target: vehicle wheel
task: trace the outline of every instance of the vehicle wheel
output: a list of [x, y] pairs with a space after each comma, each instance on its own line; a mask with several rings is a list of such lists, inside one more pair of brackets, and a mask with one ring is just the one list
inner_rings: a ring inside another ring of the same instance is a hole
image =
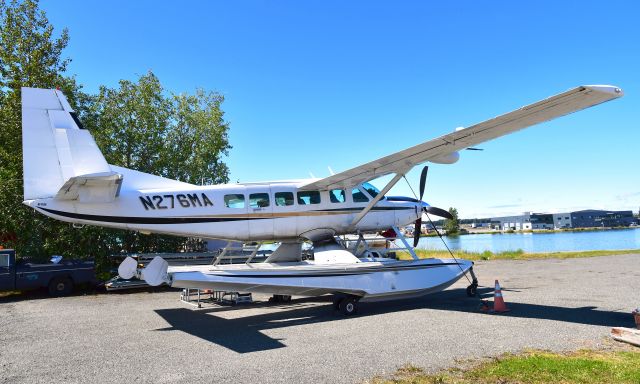
[[59, 277], [51, 280], [48, 287], [50, 295], [58, 297], [61, 296], [66, 296], [70, 294], [73, 289], [73, 284], [72, 280], [66, 277]]
[[466, 289], [467, 296], [471, 297], [475, 297], [477, 294], [477, 289], [478, 285], [476, 284], [470, 284]]
[[346, 316], [349, 316], [355, 314], [357, 310], [357, 299], [353, 297], [346, 297], [340, 301], [339, 308], [342, 314]]

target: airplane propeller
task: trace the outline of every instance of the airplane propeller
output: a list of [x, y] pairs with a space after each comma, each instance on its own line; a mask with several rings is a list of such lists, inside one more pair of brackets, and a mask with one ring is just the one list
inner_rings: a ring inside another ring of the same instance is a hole
[[[414, 223], [414, 240], [413, 244], [414, 248], [417, 246], [420, 238], [422, 221], [422, 211]], [[425, 166], [421, 172], [420, 181], [419, 197], [419, 201], [422, 202], [422, 200], [426, 184], [426, 179], [428, 171], [428, 166]]]
[[[429, 206], [422, 206], [422, 210], [423, 212], [431, 214], [449, 219], [453, 219], [453, 216], [447, 211], [443, 209], [435, 207]], [[428, 166], [425, 166], [421, 173], [420, 179], [419, 200], [421, 203], [423, 197], [426, 185], [426, 180], [428, 172]], [[414, 227], [414, 242], [413, 246], [416, 247], [418, 244], [420, 238], [422, 221], [422, 213], [415, 222]]]

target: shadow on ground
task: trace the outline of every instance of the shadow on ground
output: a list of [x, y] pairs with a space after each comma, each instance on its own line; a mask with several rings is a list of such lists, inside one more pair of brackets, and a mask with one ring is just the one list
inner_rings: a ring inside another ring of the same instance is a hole
[[[50, 296], [46, 287], [37, 289], [22, 291], [14, 291], [0, 292], [0, 304], [24, 301], [39, 300], [49, 300], [57, 298]], [[90, 295], [97, 295], [105, 292], [104, 290], [99, 288], [88, 286], [82, 286], [80, 287], [76, 287], [71, 294], [65, 297], [85, 296]]]
[[91, 296], [106, 295], [120, 295], [124, 296], [132, 294], [145, 293], [143, 292], [152, 293], [170, 291], [179, 292], [181, 289], [166, 286], [154, 287], [144, 287], [124, 290], [120, 290], [108, 292], [102, 285], [93, 286], [89, 285], [75, 286], [73, 291], [70, 295], [62, 297], [52, 297], [46, 288], [41, 288], [23, 291], [14, 291], [0, 292], [0, 304], [24, 301], [37, 300], [63, 299], [66, 297]]
[[[282, 348], [286, 346], [281, 340], [272, 338], [261, 332], [265, 330], [324, 322], [341, 321], [347, 319], [334, 310], [331, 303], [331, 296], [293, 300], [290, 304], [278, 306], [279, 311], [230, 319], [215, 316], [218, 311], [242, 311], [248, 307], [217, 307], [209, 309], [194, 310], [186, 308], [162, 309], [156, 311], [170, 326], [155, 331], [181, 331], [224, 347], [239, 353], [245, 353]], [[478, 298], [467, 298], [464, 289], [454, 289], [417, 299], [374, 303], [359, 303], [359, 316], [372, 316], [389, 313], [419, 309], [425, 309], [464, 312], [475, 315], [541, 319], [599, 326], [632, 326], [629, 314], [612, 311], [599, 310], [595, 307], [570, 308], [524, 303], [507, 303], [512, 312], [500, 315], [490, 315], [479, 312], [480, 303]], [[479, 292], [483, 297], [493, 293], [491, 288], [481, 288]], [[252, 304], [252, 308], [276, 305], [264, 304]]]

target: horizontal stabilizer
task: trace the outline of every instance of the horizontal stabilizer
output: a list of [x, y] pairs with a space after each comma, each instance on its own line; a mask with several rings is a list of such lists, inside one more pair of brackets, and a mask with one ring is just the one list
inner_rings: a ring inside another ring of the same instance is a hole
[[77, 200], [83, 203], [97, 203], [112, 202], [119, 194], [123, 179], [121, 174], [114, 172], [109, 172], [105, 173], [89, 174], [72, 177], [66, 181], [54, 198], [61, 200]]

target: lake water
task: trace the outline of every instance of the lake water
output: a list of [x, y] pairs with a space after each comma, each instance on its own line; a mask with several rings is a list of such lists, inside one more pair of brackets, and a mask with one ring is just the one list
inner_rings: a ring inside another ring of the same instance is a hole
[[[494, 252], [512, 251], [520, 249], [528, 253], [565, 251], [608, 250], [640, 249], [640, 229], [624, 229], [620, 230], [589, 231], [577, 232], [523, 233], [501, 234], [473, 234], [454, 237], [443, 237], [452, 250], [462, 250], [474, 252], [482, 252], [486, 250]], [[436, 249], [446, 249], [439, 237], [422, 237], [417, 248]]]

